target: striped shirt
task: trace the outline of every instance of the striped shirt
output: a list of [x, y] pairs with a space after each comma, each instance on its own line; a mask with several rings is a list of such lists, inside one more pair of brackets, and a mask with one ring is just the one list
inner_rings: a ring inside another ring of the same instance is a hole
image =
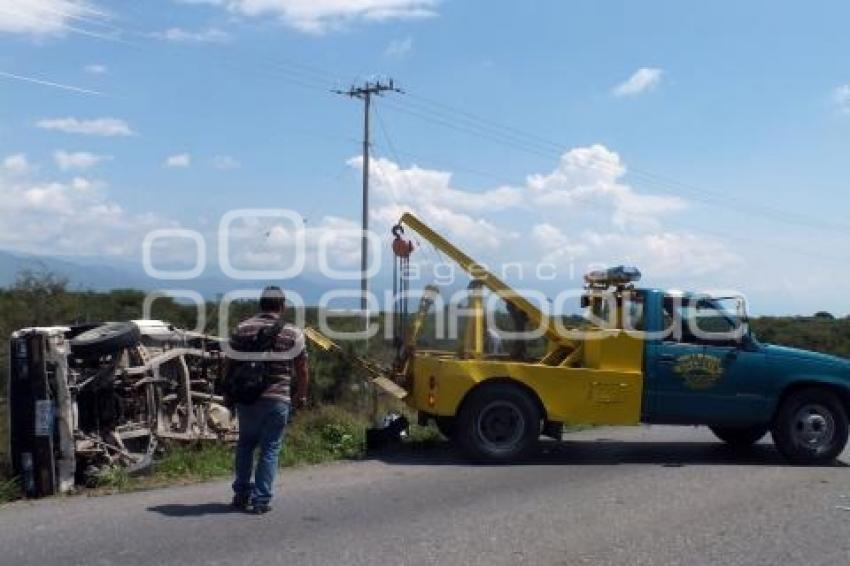
[[[307, 356], [304, 333], [301, 329], [293, 325], [285, 324], [277, 336], [272, 351], [283, 354], [279, 358], [269, 362], [270, 378], [271, 383], [260, 398], [279, 400], [286, 402], [291, 402], [291, 383], [296, 371], [296, 365], [305, 364]], [[277, 323], [280, 315], [274, 313], [262, 312], [240, 323], [234, 332], [234, 336], [249, 337], [255, 336], [264, 327], [270, 327]]]

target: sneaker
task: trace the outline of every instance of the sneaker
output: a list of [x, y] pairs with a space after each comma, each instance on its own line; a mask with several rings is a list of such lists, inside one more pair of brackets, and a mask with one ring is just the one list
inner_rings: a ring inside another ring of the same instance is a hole
[[239, 510], [249, 512], [251, 508], [250, 496], [244, 495], [234, 495], [231, 503], [233, 507]]
[[262, 515], [272, 511], [272, 507], [267, 504], [254, 504], [251, 509], [252, 514]]

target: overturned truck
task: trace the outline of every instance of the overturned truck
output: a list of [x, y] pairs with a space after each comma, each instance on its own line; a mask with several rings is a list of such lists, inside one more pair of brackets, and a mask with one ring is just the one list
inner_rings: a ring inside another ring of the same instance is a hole
[[8, 385], [9, 429], [11, 465], [28, 496], [35, 497], [71, 491], [75, 485], [94, 484], [103, 473], [119, 467], [135, 473], [151, 465], [156, 449], [165, 441], [232, 440], [236, 434], [237, 423], [217, 393], [224, 362], [221, 338], [178, 329], [162, 321], [140, 320], [129, 322], [113, 322], [64, 327], [27, 328], [15, 332], [11, 337]]

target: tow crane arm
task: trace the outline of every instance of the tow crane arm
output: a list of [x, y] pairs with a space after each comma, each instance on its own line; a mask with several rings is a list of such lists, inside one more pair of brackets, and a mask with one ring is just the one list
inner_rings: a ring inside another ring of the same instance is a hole
[[305, 327], [305, 336], [314, 346], [337, 355], [347, 360], [354, 366], [360, 369], [365, 375], [366, 381], [379, 387], [386, 392], [402, 401], [409, 393], [393, 381], [391, 371], [363, 358], [345, 350], [319, 331], [311, 327]]
[[398, 223], [407, 225], [435, 247], [455, 261], [462, 269], [505, 301], [526, 315], [532, 328], [543, 328], [545, 337], [555, 346], [552, 351], [558, 351], [560, 360], [568, 359], [578, 350], [579, 346], [576, 342], [565, 337], [559, 330], [555, 321], [481, 265], [437, 233], [411, 213], [404, 213]]

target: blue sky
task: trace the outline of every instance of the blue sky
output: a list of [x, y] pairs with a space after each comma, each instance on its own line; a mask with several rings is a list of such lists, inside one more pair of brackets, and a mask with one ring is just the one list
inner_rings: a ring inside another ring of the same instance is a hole
[[[414, 210], [474, 255], [488, 262], [551, 263], [559, 267], [559, 280], [527, 283], [548, 292], [577, 283], [567, 276], [597, 263], [637, 263], [649, 284], [671, 287], [736, 289], [748, 295], [756, 313], [850, 312], [844, 283], [850, 274], [847, 174], [850, 151], [850, 34], [845, 33], [850, 10], [846, 3], [748, 2], [626, 2], [590, 1], [490, 2], [450, 0], [151, 0], [145, 1], [0, 0], [0, 248], [31, 253], [92, 256], [137, 261], [145, 233], [161, 227], [185, 227], [202, 233], [215, 256], [215, 230], [222, 215], [233, 208], [285, 207], [305, 216], [308, 243], [331, 237], [339, 266], [357, 266], [357, 241], [349, 233], [359, 219], [361, 105], [329, 90], [388, 75], [407, 91], [376, 101], [372, 223], [382, 234], [401, 210]], [[242, 233], [235, 261], [254, 267], [286, 261], [289, 229], [267, 226]], [[164, 261], [181, 260], [185, 242], [160, 249]]]

